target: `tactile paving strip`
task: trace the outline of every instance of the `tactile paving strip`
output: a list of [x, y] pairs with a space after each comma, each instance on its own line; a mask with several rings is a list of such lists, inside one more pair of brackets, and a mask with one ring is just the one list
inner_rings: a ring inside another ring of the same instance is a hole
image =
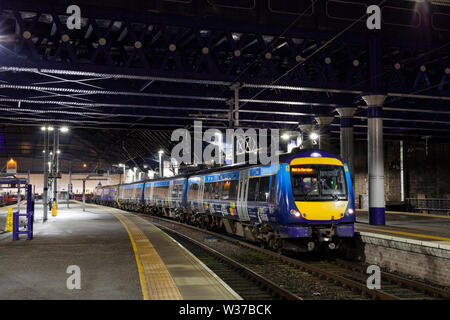
[[139, 274], [141, 278], [141, 284], [144, 300], [181, 300], [182, 298], [181, 294], [173, 279], [158, 253], [140, 228], [123, 214], [119, 213], [112, 213], [124, 226], [128, 233], [134, 249], [138, 266]]

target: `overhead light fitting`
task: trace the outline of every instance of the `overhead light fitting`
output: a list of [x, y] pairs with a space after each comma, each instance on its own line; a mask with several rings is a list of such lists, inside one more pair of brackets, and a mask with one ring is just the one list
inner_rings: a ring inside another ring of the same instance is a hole
[[310, 134], [310, 139], [315, 140], [317, 140], [319, 138], [319, 134], [318, 134], [314, 132]]

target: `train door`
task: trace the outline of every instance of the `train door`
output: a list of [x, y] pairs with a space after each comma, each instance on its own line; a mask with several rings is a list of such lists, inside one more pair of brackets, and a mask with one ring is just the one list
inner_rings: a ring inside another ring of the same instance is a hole
[[197, 201], [198, 205], [198, 209], [200, 213], [205, 213], [205, 209], [203, 204], [203, 200], [205, 185], [205, 177], [201, 177], [201, 179], [199, 185]]
[[133, 203], [137, 203], [137, 197], [139, 186], [139, 185], [135, 184], [137, 185], [133, 185], [131, 197], [131, 202]]
[[247, 202], [248, 186], [249, 182], [249, 169], [245, 169], [241, 171], [240, 172], [238, 189], [237, 204], [237, 209], [239, 217], [241, 220], [248, 221], [250, 220], [248, 213]]
[[172, 192], [173, 194], [173, 190], [175, 187], [173, 179], [172, 181], [169, 181], [168, 196], [168, 204], [169, 208], [172, 208], [173, 206], [173, 197]]
[[152, 204], [153, 203], [154, 193], [154, 183], [151, 183], [150, 191], [150, 195], [149, 200]]
[[118, 198], [121, 202], [123, 200], [124, 196], [124, 186], [119, 186], [118, 193]]

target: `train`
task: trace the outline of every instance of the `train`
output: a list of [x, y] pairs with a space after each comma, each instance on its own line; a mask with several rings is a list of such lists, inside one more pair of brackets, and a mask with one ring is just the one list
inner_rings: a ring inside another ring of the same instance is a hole
[[[18, 203], [17, 202], [17, 194], [3, 193], [1, 194], [0, 195], [0, 206], [10, 205]], [[20, 198], [21, 201], [24, 200], [24, 195], [21, 195]]]
[[218, 167], [175, 176], [116, 185], [99, 186], [95, 189], [92, 201], [98, 204], [112, 206], [127, 210], [168, 217], [181, 222], [212, 230], [225, 232], [277, 251], [287, 251], [306, 252], [322, 250], [335, 250], [354, 236], [355, 210], [355, 203], [349, 166], [339, 157], [322, 150], [305, 150], [299, 149], [289, 154], [280, 155], [278, 163], [269, 165], [250, 165], [246, 164]]

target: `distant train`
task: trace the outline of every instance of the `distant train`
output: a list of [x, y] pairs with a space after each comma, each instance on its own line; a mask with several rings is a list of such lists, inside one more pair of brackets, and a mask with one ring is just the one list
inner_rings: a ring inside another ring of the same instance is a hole
[[200, 171], [191, 174], [111, 186], [98, 186], [92, 200], [99, 204], [119, 207], [126, 210], [148, 213], [170, 217], [182, 222], [214, 230], [222, 230], [277, 250], [300, 251], [312, 251], [324, 246], [330, 249], [338, 248], [343, 239], [354, 237], [355, 210], [354, 195], [348, 165], [337, 156], [321, 150], [300, 150], [293, 153], [281, 156], [278, 165], [249, 165], [229, 166]]
[[[0, 195], [0, 206], [5, 205], [9, 205], [16, 204], [17, 202], [17, 194], [14, 194], [4, 193]], [[23, 199], [24, 201], [24, 197], [22, 194], [20, 197], [21, 202]]]

